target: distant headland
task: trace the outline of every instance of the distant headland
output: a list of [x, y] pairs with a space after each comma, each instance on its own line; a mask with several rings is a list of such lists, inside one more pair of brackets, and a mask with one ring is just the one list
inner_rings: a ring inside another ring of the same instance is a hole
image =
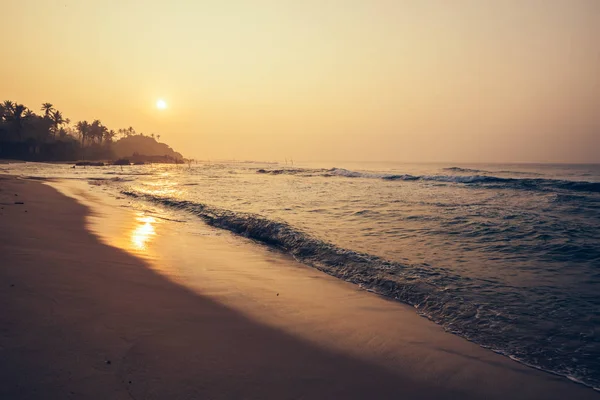
[[86, 161], [90, 163], [94, 161], [130, 163], [144, 163], [148, 162], [165, 163], [180, 163], [184, 161], [183, 156], [164, 143], [160, 143], [160, 135], [139, 133], [130, 127], [115, 131], [104, 126], [100, 120], [80, 121], [74, 124], [50, 103], [43, 103], [40, 108], [41, 114], [37, 114], [26, 106], [8, 100], [0, 103], [0, 158], [30, 161]]

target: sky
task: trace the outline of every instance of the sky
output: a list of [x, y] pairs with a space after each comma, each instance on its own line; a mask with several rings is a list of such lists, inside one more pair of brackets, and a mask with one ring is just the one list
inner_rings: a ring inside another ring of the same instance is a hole
[[[73, 121], [99, 119], [111, 129], [132, 126], [145, 133], [155, 133], [185, 156], [200, 159], [343, 161], [470, 162], [600, 162], [600, 0], [302, 0], [162, 0], [1, 0], [2, 56], [0, 60], [0, 100], [11, 99], [37, 110], [42, 102], [50, 102]], [[156, 108], [157, 99], [163, 99], [169, 106], [163, 110]]]

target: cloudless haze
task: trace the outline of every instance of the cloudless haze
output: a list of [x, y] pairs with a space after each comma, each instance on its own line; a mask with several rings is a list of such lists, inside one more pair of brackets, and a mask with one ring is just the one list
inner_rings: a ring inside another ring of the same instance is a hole
[[23, 0], [2, 2], [3, 57], [0, 66], [0, 97], [28, 104], [53, 103], [73, 121], [98, 117], [111, 128], [134, 126], [138, 131], [161, 134], [164, 141], [191, 158], [338, 160], [501, 162], [600, 162], [600, 2], [596, 0], [509, 0], [494, 2], [472, 0], [372, 1], [290, 1], [278, 0], [244, 1], [125, 0], [85, 1]]

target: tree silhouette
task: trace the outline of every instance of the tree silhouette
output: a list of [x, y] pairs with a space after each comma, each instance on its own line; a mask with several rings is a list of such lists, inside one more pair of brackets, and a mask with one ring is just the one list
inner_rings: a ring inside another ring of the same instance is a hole
[[20, 104], [13, 104], [10, 111], [12, 111], [9, 117], [15, 131], [20, 141], [22, 138], [22, 132], [24, 125], [24, 121], [25, 123], [27, 109], [24, 105]]
[[106, 130], [106, 126], [105, 128], [100, 121], [96, 119], [97, 120], [94, 120], [90, 126], [89, 136], [92, 141], [97, 140], [98, 143], [101, 144], [103, 139], [104, 134]]
[[55, 110], [53, 107], [54, 106], [50, 103], [43, 103], [41, 109], [41, 111], [44, 111], [44, 117], [50, 117], [51, 115]]
[[81, 146], [85, 148], [85, 141], [87, 140], [90, 133], [90, 124], [86, 121], [79, 121], [76, 125], [76, 129], [80, 135], [81, 137]]
[[10, 113], [14, 110], [15, 104], [15, 103], [9, 100], [7, 100], [3, 102], [3, 106], [5, 113]]
[[53, 123], [53, 137], [55, 137], [58, 132], [61, 125], [65, 124], [67, 120], [64, 119], [61, 112], [57, 110], [53, 110], [55, 111], [51, 114], [51, 118]]
[[104, 134], [105, 140], [105, 142], [110, 143], [112, 143], [116, 135], [116, 132], [113, 130], [109, 130]]

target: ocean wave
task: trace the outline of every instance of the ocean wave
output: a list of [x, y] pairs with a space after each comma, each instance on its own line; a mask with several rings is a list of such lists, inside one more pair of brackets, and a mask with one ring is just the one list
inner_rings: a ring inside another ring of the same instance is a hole
[[442, 169], [446, 171], [461, 173], [491, 174], [495, 173], [516, 175], [529, 176], [541, 176], [542, 174], [535, 172], [518, 171], [510, 170], [491, 171], [487, 170], [467, 168], [461, 167], [450, 167]]
[[391, 175], [383, 176], [382, 179], [391, 181], [398, 180], [408, 181], [419, 180], [420, 178], [419, 176], [415, 176], [408, 174], [404, 174], [400, 175]]
[[98, 185], [100, 185], [105, 182], [128, 182], [135, 181], [135, 179], [130, 177], [123, 177], [118, 176], [110, 178], [98, 177], [84, 177], [76, 180], [87, 180], [89, 184]]
[[260, 168], [256, 172], [261, 174], [280, 175], [282, 174], [295, 175], [308, 172], [309, 173], [312, 171], [308, 169], [291, 168], [289, 169], [264, 169]]
[[141, 172], [131, 171], [127, 170], [129, 171], [112, 171], [104, 172], [105, 175], [113, 175], [132, 176], [141, 176], [154, 175], [154, 173], [152, 172]]
[[381, 178], [383, 175], [375, 174], [371, 174], [363, 172], [354, 171], [341, 168], [333, 168], [326, 171], [326, 176], [339, 176], [353, 178]]
[[442, 168], [444, 169], [442, 170], [454, 172], [473, 173], [485, 173], [489, 171], [487, 171], [478, 169], [474, 169], [458, 167], [450, 167], [446, 168]]
[[[431, 301], [432, 291], [437, 291], [439, 287], [463, 278], [451, 274], [448, 270], [416, 265], [409, 266], [383, 259], [377, 256], [345, 249], [317, 239], [285, 222], [272, 220], [255, 214], [235, 212], [201, 203], [158, 196], [130, 190], [122, 190], [121, 194], [196, 215], [210, 226], [221, 228], [281, 250], [293, 256], [298, 260], [333, 275], [377, 291], [421, 308], [427, 303], [429, 309], [436, 308]], [[441, 301], [437, 306], [444, 307]]]
[[[478, 174], [472, 175], [422, 175], [400, 174], [389, 174], [349, 170], [341, 168], [332, 168], [327, 170], [319, 169], [280, 169], [272, 170], [258, 169], [258, 173], [274, 175], [280, 175], [285, 174], [312, 177], [317, 176], [374, 179], [381, 179], [389, 181], [413, 181], [451, 183], [470, 185], [476, 185], [480, 187], [490, 186], [496, 189], [503, 188], [544, 191], [559, 190], [600, 193], [600, 182], [576, 181], [541, 178], [512, 178]], [[455, 172], [459, 167], [452, 167]], [[467, 171], [465, 168], [460, 170]]]
[[[390, 261], [374, 255], [345, 249], [319, 239], [283, 221], [271, 220], [260, 215], [236, 212], [202, 203], [154, 195], [146, 192], [128, 189], [120, 191], [123, 195], [193, 214], [211, 226], [223, 229], [285, 252], [301, 262], [333, 276], [358, 285], [364, 289], [414, 306], [418, 313], [441, 325], [448, 331], [462, 336], [483, 346], [544, 370], [565, 376], [575, 376], [582, 381], [593, 386], [600, 384], [600, 379], [593, 370], [585, 369], [596, 361], [597, 352], [590, 343], [574, 343], [582, 348], [560, 348], [555, 346], [543, 347], [529, 335], [524, 333], [524, 328], [539, 329], [539, 324], [557, 316], [544, 315], [538, 304], [543, 304], [542, 297], [530, 299], [531, 314], [520, 315], [511, 305], [520, 304], [523, 300], [519, 291], [512, 287], [475, 278], [458, 275], [447, 269], [423, 264], [404, 264]], [[567, 318], [571, 323], [555, 329], [554, 336], [567, 343], [569, 338], [577, 337], [578, 327], [573, 324], [579, 318], [569, 314]], [[581, 368], [574, 371], [571, 358], [574, 351], [589, 354]], [[552, 293], [556, 302], [576, 301], [560, 293]], [[476, 294], [493, 291], [498, 301], [492, 304], [487, 297]], [[533, 296], [546, 296], [550, 288], [544, 288], [540, 293]], [[530, 315], [540, 315], [539, 319]]]

